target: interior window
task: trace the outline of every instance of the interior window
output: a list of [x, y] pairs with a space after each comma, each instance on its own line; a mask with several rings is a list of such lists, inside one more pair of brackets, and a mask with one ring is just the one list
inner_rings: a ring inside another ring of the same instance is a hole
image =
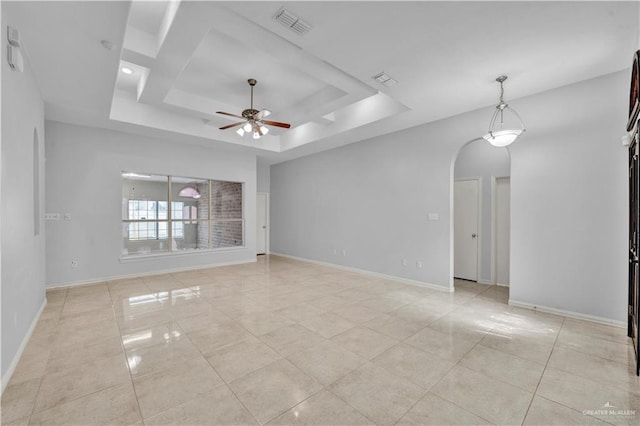
[[123, 255], [141, 255], [160, 252], [179, 252], [242, 246], [244, 229], [243, 210], [243, 183], [163, 175], [156, 175], [134, 172], [122, 172], [123, 192]]

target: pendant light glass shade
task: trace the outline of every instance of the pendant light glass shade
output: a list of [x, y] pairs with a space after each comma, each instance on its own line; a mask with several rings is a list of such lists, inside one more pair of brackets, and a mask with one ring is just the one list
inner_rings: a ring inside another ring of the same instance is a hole
[[197, 199], [201, 198], [201, 194], [198, 190], [198, 189], [193, 186], [186, 186], [180, 190], [178, 194], [179, 197], [183, 197]]
[[[517, 112], [503, 101], [504, 92], [503, 83], [507, 78], [507, 76], [501, 76], [496, 79], [500, 84], [501, 92], [499, 102], [490, 122], [488, 133], [482, 137], [495, 147], [504, 147], [509, 145], [515, 141], [518, 136], [526, 130], [523, 121]], [[508, 128], [504, 128], [504, 113], [506, 109], [518, 120], [520, 129]], [[499, 126], [496, 125], [498, 116], [500, 117]]]
[[520, 130], [504, 130], [500, 131], [494, 132], [488, 134], [482, 137], [494, 146], [499, 147], [504, 147], [509, 145], [515, 141], [515, 139], [523, 132]]

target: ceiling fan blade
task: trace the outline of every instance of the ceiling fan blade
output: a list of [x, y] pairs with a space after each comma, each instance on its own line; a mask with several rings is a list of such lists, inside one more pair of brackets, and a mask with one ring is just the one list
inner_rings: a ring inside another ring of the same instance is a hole
[[219, 128], [220, 130], [224, 130], [230, 128], [238, 126], [246, 123], [246, 121], [242, 121], [244, 122], [239, 122], [227, 125]]
[[261, 120], [261, 122], [267, 125], [275, 126], [276, 127], [287, 128], [287, 129], [291, 127], [292, 126], [288, 123], [279, 122], [266, 120]]
[[245, 117], [234, 114], [229, 113], [220, 111], [215, 112], [219, 114], [220, 114], [234, 117], [242, 119], [246, 118]]
[[255, 118], [259, 120], [261, 120], [264, 118], [265, 118], [271, 114], [271, 111], [267, 109], [263, 109], [256, 114]]

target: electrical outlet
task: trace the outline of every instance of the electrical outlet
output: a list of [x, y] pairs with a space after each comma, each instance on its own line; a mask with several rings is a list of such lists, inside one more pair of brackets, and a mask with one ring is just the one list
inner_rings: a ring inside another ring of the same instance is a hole
[[71, 267], [72, 269], [76, 269], [78, 266], [78, 262], [74, 260], [72, 260], [71, 263]]
[[416, 262], [416, 266], [418, 269], [422, 269], [423, 267], [423, 263], [422, 261], [418, 261]]
[[402, 259], [401, 262], [402, 266], [407, 266], [408, 264], [408, 263], [407, 259]]

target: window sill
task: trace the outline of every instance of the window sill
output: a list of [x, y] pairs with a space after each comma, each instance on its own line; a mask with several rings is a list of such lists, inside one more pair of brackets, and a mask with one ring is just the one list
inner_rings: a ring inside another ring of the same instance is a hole
[[140, 254], [124, 255], [119, 258], [120, 263], [126, 263], [149, 260], [160, 259], [164, 258], [185, 257], [197, 255], [202, 255], [219, 253], [234, 252], [245, 250], [247, 246], [240, 246], [236, 247], [222, 248], [217, 249], [195, 250], [189, 250], [169, 252], [146, 254]]

